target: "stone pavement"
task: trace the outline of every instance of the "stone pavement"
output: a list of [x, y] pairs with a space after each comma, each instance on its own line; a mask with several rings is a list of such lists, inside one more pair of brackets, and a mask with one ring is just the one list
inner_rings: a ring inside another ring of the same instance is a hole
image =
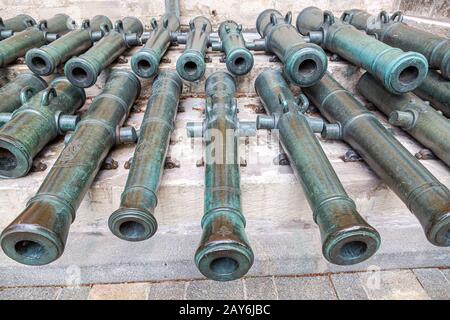
[[337, 300], [368, 299], [372, 300], [389, 299], [441, 299], [450, 300], [450, 268], [441, 269], [436, 268], [376, 270], [362, 272], [321, 274], [303, 276], [295, 276], [249, 277], [231, 282], [223, 283], [200, 279], [185, 281], [173, 281], [88, 285], [73, 287], [10, 287], [0, 288], [0, 300], [34, 299], [57, 300], [90, 300], [121, 299], [144, 300], [177, 299], [193, 300], [208, 299], [244, 299], [248, 300], [263, 299], [303, 299]]

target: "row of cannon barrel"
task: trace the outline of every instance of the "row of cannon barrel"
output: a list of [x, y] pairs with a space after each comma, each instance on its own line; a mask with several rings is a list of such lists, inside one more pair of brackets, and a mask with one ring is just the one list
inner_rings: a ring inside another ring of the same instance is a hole
[[[328, 59], [323, 49], [333, 52], [368, 71], [359, 79], [356, 90], [389, 117], [389, 122], [404, 129], [450, 166], [450, 122], [442, 113], [448, 114], [450, 90], [448, 81], [450, 52], [449, 41], [412, 28], [401, 22], [401, 14], [372, 16], [360, 11], [346, 11], [339, 21], [330, 13], [310, 6], [299, 13], [296, 29], [291, 25], [291, 14], [284, 16], [272, 9], [262, 12], [255, 23], [262, 39], [245, 42], [240, 25], [230, 21], [220, 24], [218, 39], [211, 36], [212, 26], [204, 16], [191, 21], [187, 34], [179, 32], [179, 16], [168, 9], [159, 22], [152, 20], [153, 31], [146, 35], [139, 20], [129, 17], [117, 22], [113, 28], [108, 18], [99, 15], [78, 29], [71, 29], [73, 20], [62, 14], [36, 24], [28, 15], [14, 21], [4, 20], [1, 28], [0, 55], [3, 66], [25, 54], [27, 64], [35, 74], [21, 74], [0, 89], [0, 175], [5, 178], [21, 177], [29, 172], [35, 155], [58, 135], [66, 134], [65, 146], [37, 192], [28, 202], [25, 209], [0, 235], [1, 248], [11, 258], [26, 265], [43, 265], [55, 261], [63, 254], [71, 224], [75, 219], [77, 210], [110, 150], [120, 143], [137, 143], [119, 209], [112, 213], [108, 223], [113, 234], [127, 241], [142, 241], [151, 238], [158, 231], [154, 212], [158, 202], [157, 195], [184, 81], [194, 81], [203, 78], [207, 48], [224, 52], [228, 72], [214, 72], [205, 83], [205, 118], [202, 123], [187, 123], [187, 135], [204, 139], [205, 147], [204, 214], [201, 223], [203, 233], [195, 258], [196, 265], [206, 277], [221, 281], [237, 279], [246, 274], [253, 264], [254, 256], [245, 232], [246, 221], [242, 211], [238, 154], [238, 137], [253, 135], [259, 130], [278, 130], [281, 143], [302, 186], [321, 234], [323, 256], [330, 262], [339, 265], [357, 264], [370, 258], [380, 247], [380, 235], [358, 212], [355, 203], [347, 194], [321, 146], [316, 133], [327, 139], [339, 139], [348, 143], [407, 206], [419, 221], [428, 240], [436, 246], [450, 246], [450, 191], [401, 145], [372, 113], [326, 71]], [[235, 77], [249, 72], [253, 65], [252, 50], [263, 50], [276, 55], [283, 64], [283, 71], [268, 69], [255, 79], [255, 88], [268, 115], [258, 115], [255, 122], [239, 121]], [[131, 57], [133, 72], [115, 69], [111, 72], [100, 94], [96, 95], [83, 118], [73, 114], [84, 105], [86, 98], [84, 88], [94, 84], [98, 75], [130, 46], [142, 43], [146, 45]], [[142, 77], [155, 77], [140, 130], [123, 125], [142, 87], [136, 74]], [[168, 47], [174, 43], [186, 44], [185, 50], [177, 62], [177, 71], [158, 71], [158, 66]], [[66, 77], [56, 77], [49, 85], [38, 76], [52, 73], [63, 64]], [[306, 114], [310, 100], [326, 120], [310, 117]], [[302, 87], [300, 96], [296, 99], [290, 89], [290, 83]], [[416, 95], [426, 97], [437, 110]], [[221, 146], [217, 145], [216, 133], [221, 134]], [[351, 25], [367, 30], [368, 35]], [[440, 71], [428, 71], [429, 66]]]
[[73, 85], [84, 88], [92, 86], [96, 81], [98, 75], [130, 47], [145, 45], [131, 57], [131, 67], [138, 76], [148, 78], [155, 76], [162, 58], [170, 45], [184, 44], [185, 48], [176, 65], [178, 74], [186, 81], [196, 81], [204, 77], [206, 53], [208, 49], [224, 52], [227, 70], [238, 77], [249, 72], [253, 66], [253, 56], [251, 51], [265, 51], [275, 55], [283, 63], [285, 74], [289, 80], [300, 86], [310, 86], [316, 83], [327, 71], [327, 57], [323, 49], [330, 51], [352, 63], [363, 68], [382, 83], [387, 90], [396, 95], [412, 91], [430, 101], [446, 115], [450, 114], [449, 96], [450, 60], [450, 43], [447, 38], [437, 36], [402, 23], [403, 17], [398, 11], [391, 16], [382, 11], [377, 17], [360, 10], [346, 11], [337, 21], [331, 12], [312, 7], [302, 10], [296, 20], [296, 28], [291, 25], [292, 17], [290, 13], [285, 16], [273, 9], [266, 10], [257, 17], [256, 27], [262, 38], [251, 41], [244, 40], [242, 27], [233, 21], [226, 21], [220, 24], [217, 36], [211, 35], [212, 25], [206, 17], [197, 17], [190, 22], [188, 32], [181, 32], [178, 11], [170, 11], [170, 7], [159, 21], [151, 20], [152, 32], [145, 32], [142, 23], [135, 17], [126, 17], [113, 25], [107, 16], [96, 16], [90, 20], [83, 21], [80, 28], [68, 15], [58, 14], [51, 18], [37, 23], [30, 16], [22, 15], [0, 22], [0, 36], [6, 39], [0, 42], [0, 67], [4, 67], [23, 55], [30, 70], [41, 76], [50, 75], [64, 65], [64, 73]]

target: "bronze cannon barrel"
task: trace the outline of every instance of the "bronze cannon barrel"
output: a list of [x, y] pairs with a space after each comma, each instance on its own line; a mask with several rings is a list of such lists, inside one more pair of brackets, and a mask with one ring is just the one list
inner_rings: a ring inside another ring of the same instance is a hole
[[177, 60], [176, 68], [179, 76], [188, 81], [196, 81], [200, 79], [204, 76], [206, 66], [205, 61], [206, 50], [210, 44], [210, 39], [209, 39], [212, 28], [211, 22], [205, 16], [199, 16], [190, 21], [190, 29], [187, 36], [186, 45], [183, 53]]
[[71, 83], [79, 87], [86, 88], [95, 84], [100, 73], [112, 63], [129, 47], [130, 43], [134, 43], [135, 40], [142, 35], [143, 29], [142, 23], [136, 17], [126, 17], [122, 20], [117, 21], [114, 30], [110, 30], [105, 36], [86, 52], [77, 57], [73, 57], [67, 61], [64, 68], [65, 74]]
[[73, 130], [80, 118], [72, 114], [84, 105], [86, 97], [83, 89], [78, 88], [74, 86], [64, 77], [58, 77], [51, 82], [48, 88], [37, 93], [11, 114], [11, 119], [0, 128], [0, 177], [7, 178], [15, 178], [23, 176], [27, 174], [31, 168], [33, 159], [47, 144], [58, 136], [69, 130]]
[[281, 73], [274, 70], [267, 70], [259, 75], [255, 82], [255, 88], [268, 114], [276, 118], [276, 124], [272, 129], [278, 129], [283, 148], [288, 155], [292, 167], [303, 188], [313, 213], [314, 220], [319, 227], [322, 240], [322, 251], [324, 256], [328, 261], [340, 265], [356, 264], [369, 258], [376, 252], [380, 244], [380, 237], [377, 231], [366, 222], [357, 211], [354, 201], [348, 196], [346, 192], [313, 132], [305, 115], [299, 111], [299, 107]]
[[154, 216], [154, 211], [158, 202], [157, 194], [164, 167], [165, 159], [169, 144], [170, 136], [173, 129], [179, 100], [182, 90], [182, 82], [176, 72], [162, 72], [157, 77], [152, 87], [152, 92], [141, 124], [139, 137], [125, 188], [122, 194], [120, 208], [109, 217], [109, 229], [119, 238], [130, 241], [140, 241], [145, 240], [153, 236], [157, 229], [157, 222]]
[[337, 54], [352, 63], [363, 68], [382, 82], [383, 86], [393, 93], [400, 94], [414, 90], [425, 79], [428, 69], [428, 64], [424, 56], [416, 52], [405, 52], [398, 48], [391, 46], [361, 32], [351, 25], [347, 24], [335, 19], [332, 13], [315, 7], [309, 7], [302, 10], [297, 17], [297, 29], [303, 34], [313, 37], [313, 33], [319, 33], [321, 40], [319, 41], [322, 46], [328, 50]]
[[228, 281], [237, 279], [245, 275], [253, 264], [253, 253], [245, 233], [245, 219], [242, 213], [241, 202], [240, 179], [238, 154], [238, 126], [236, 98], [235, 99], [236, 86], [232, 76], [224, 72], [216, 72], [207, 79], [205, 87], [206, 97], [204, 132], [204, 139], [206, 144], [205, 159], [204, 213], [202, 223], [203, 234], [198, 248], [195, 255], [195, 261], [200, 272], [208, 278], [220, 281]]
[[47, 20], [42, 21], [37, 25], [27, 28], [0, 42], [0, 67], [3, 67], [13, 62], [18, 58], [24, 56], [26, 52], [30, 49], [41, 46], [56, 39], [59, 36], [73, 29], [76, 23], [68, 16], [64, 14], [58, 14]]
[[[340, 135], [364, 160], [372, 169], [397, 195], [407, 206], [420, 222], [429, 241], [438, 246], [450, 246], [450, 190], [442, 184], [413, 156], [392, 135], [379, 121], [374, 114], [370, 112], [349, 92], [342, 87], [331, 75], [327, 74], [319, 83], [314, 86], [303, 89], [306, 94], [323, 115], [331, 122], [336, 122], [340, 128]], [[322, 134], [327, 137], [327, 129]]]
[[143, 78], [149, 78], [157, 74], [159, 65], [162, 58], [171, 43], [171, 35], [178, 30], [180, 25], [179, 19], [174, 13], [165, 13], [159, 22], [152, 20], [152, 25], [153, 29], [144, 47], [132, 56], [131, 61], [131, 66], [134, 72], [139, 76]]
[[450, 166], [450, 121], [444, 117], [418, 97], [412, 93], [407, 93], [403, 95], [395, 95], [389, 92], [375, 79], [370, 74], [366, 73], [359, 80], [357, 84], [357, 90], [389, 118], [390, 123], [403, 129], [429, 149], [438, 157], [448, 165]]
[[[413, 51], [422, 54], [427, 59], [431, 69], [438, 69], [446, 79], [450, 79], [450, 39], [440, 36], [434, 34], [424, 30], [416, 28], [403, 22], [403, 16], [401, 12], [397, 11], [390, 18], [384, 10], [377, 16], [373, 16], [361, 10], [352, 9], [345, 12], [341, 18], [345, 22], [365, 31], [369, 34], [374, 35], [381, 41], [391, 46], [399, 48], [406, 51]], [[367, 19], [364, 25], [364, 19]]]
[[131, 107], [138, 96], [140, 91], [140, 82], [133, 73], [125, 71], [115, 71], [110, 75], [101, 94], [95, 97], [86, 115], [78, 124], [75, 131], [48, 174], [35, 196], [30, 199], [25, 209], [2, 233], [0, 237], [1, 246], [6, 255], [20, 263], [30, 265], [42, 265], [50, 263], [60, 257], [64, 250], [70, 226], [75, 218], [76, 212], [109, 151], [120, 139], [118, 132], [127, 117]]
[[256, 23], [257, 32], [265, 39], [265, 50], [274, 54], [280, 59], [284, 66], [285, 72], [289, 79], [298, 85], [303, 86], [309, 86], [317, 82], [325, 73], [327, 68], [328, 62], [326, 55], [322, 48], [313, 43], [307, 43], [303, 37], [295, 30], [291, 23], [292, 16], [290, 12], [284, 18], [279, 11], [272, 9], [267, 9], [258, 16]]
[[73, 56], [79, 55], [90, 48], [94, 42], [100, 40], [102, 36], [112, 29], [112, 24], [108, 17], [102, 15], [98, 15], [89, 20], [84, 21], [82, 26], [80, 29], [74, 30], [49, 44], [38, 48], [34, 48], [28, 51], [25, 56], [26, 63], [30, 70], [39, 75], [49, 75], [55, 72], [56, 68], [61, 65]]
[[450, 118], [450, 81], [444, 78], [434, 70], [430, 70], [427, 76], [420, 86], [414, 90], [414, 93], [421, 98], [430, 102], [432, 106], [439, 110], [448, 118]]
[[43, 79], [36, 75], [29, 73], [23, 73], [25, 74], [20, 74], [12, 81], [0, 88], [0, 113], [5, 113], [12, 112], [18, 108], [24, 103], [32, 96], [36, 94], [47, 87], [47, 83]]

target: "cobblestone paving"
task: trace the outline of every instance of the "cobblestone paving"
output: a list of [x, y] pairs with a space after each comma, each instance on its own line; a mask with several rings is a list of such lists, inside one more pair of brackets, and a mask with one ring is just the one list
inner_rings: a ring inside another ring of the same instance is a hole
[[172, 299], [182, 300], [209, 299], [245, 299], [249, 300], [260, 299], [332, 299], [370, 299], [374, 300], [389, 299], [441, 299], [450, 300], [450, 269], [424, 268], [423, 269], [387, 270], [368, 272], [340, 273], [309, 276], [296, 276], [250, 277], [230, 282], [223, 283], [206, 280], [174, 281], [108, 284], [95, 284], [87, 286], [71, 287], [40, 287], [0, 288], [0, 300], [32, 300], [36, 299], [53, 300], [87, 299], [91, 300], [118, 299], [149, 300]]

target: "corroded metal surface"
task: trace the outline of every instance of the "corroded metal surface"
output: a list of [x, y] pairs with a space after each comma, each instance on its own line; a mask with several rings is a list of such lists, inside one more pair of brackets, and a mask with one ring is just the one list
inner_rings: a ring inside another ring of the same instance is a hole
[[18, 109], [13, 112], [11, 116], [11, 120], [1, 127], [0, 132], [0, 177], [15, 178], [26, 175], [32, 166], [32, 161], [35, 155], [40, 151], [52, 140], [67, 130], [72, 130], [78, 120], [78, 116], [70, 116], [84, 104], [85, 100], [85, 95], [84, 90], [71, 85], [69, 81], [63, 76], [52, 81], [47, 89], [41, 91], [32, 97]]
[[318, 41], [326, 49], [337, 54], [352, 63], [365, 69], [382, 82], [385, 87], [392, 93], [399, 94], [414, 90], [425, 79], [428, 69], [428, 64], [424, 56], [415, 52], [405, 52], [400, 49], [392, 47], [380, 41], [361, 32], [351, 25], [347, 24], [335, 19], [332, 13], [320, 9], [315, 7], [308, 7], [301, 11], [297, 18], [297, 29], [306, 36], [309, 32], [312, 39], [313, 35], [320, 38]]
[[357, 89], [364, 97], [370, 101], [389, 118], [390, 123], [400, 127], [411, 135], [425, 146], [434, 152], [434, 154], [450, 166], [450, 121], [439, 113], [434, 109], [412, 93], [408, 93], [403, 95], [395, 95], [385, 90], [377, 80], [373, 78], [370, 74], [366, 73], [360, 79], [357, 85]]
[[244, 75], [251, 71], [254, 61], [252, 53], [246, 48], [246, 44], [242, 32], [242, 26], [233, 21], [229, 20], [220, 24], [218, 32], [221, 42], [212, 44], [213, 50], [219, 50], [224, 52], [226, 65], [229, 72], [235, 75], [240, 76]]
[[39, 47], [55, 39], [60, 35], [68, 32], [74, 28], [75, 22], [68, 16], [64, 14], [58, 14], [47, 20], [42, 21], [37, 25], [27, 28], [0, 42], [0, 67], [3, 67], [13, 62], [18, 58], [24, 56], [27, 51], [32, 48]]
[[30, 16], [25, 14], [20, 14], [12, 18], [4, 20], [0, 18], [0, 40], [12, 36], [14, 33], [22, 31], [29, 27], [36, 25], [36, 21]]
[[366, 222], [357, 211], [354, 201], [350, 199], [326, 156], [318, 140], [315, 136], [306, 116], [299, 110], [299, 106], [280, 72], [276, 71], [265, 71], [256, 78], [255, 87], [268, 114], [276, 118], [276, 124], [272, 129], [278, 129], [283, 149], [287, 152], [292, 167], [303, 187], [313, 213], [314, 221], [318, 224], [321, 234], [323, 255], [330, 262], [341, 265], [355, 264], [366, 260], [376, 252], [380, 244], [380, 237], [377, 231]]
[[131, 66], [134, 72], [139, 76], [145, 78], [149, 78], [154, 76], [157, 74], [159, 65], [162, 58], [171, 43], [171, 34], [179, 29], [180, 24], [179, 19], [174, 13], [165, 13], [158, 23], [154, 18], [151, 23], [153, 29], [144, 47], [132, 56], [131, 61]]
[[[414, 27], [402, 22], [402, 15], [399, 11], [389, 17], [387, 13], [383, 11], [376, 17], [369, 15], [365, 12], [360, 10], [347, 10], [347, 16], [343, 16], [349, 24], [353, 24], [358, 28], [364, 30], [369, 34], [375, 35], [381, 41], [391, 46], [400, 48], [406, 51], [414, 51], [420, 53], [426, 57], [431, 68], [440, 70], [442, 74], [445, 78], [450, 79], [450, 39], [442, 37]], [[362, 22], [365, 18], [367, 22], [365, 28], [360, 28], [365, 25]]]
[[55, 72], [56, 68], [65, 62], [73, 56], [79, 55], [91, 47], [95, 41], [97, 41], [113, 27], [111, 21], [105, 16], [100, 15], [93, 17], [90, 21], [88, 20], [84, 21], [82, 26], [80, 29], [72, 31], [51, 43], [40, 48], [34, 48], [28, 51], [25, 56], [26, 63], [30, 70], [39, 75], [49, 75]]
[[12, 81], [0, 88], [0, 113], [12, 112], [18, 108], [23, 104], [21, 103], [26, 103], [26, 100], [40, 91], [47, 87], [47, 83], [40, 77], [30, 73], [23, 73], [25, 74], [20, 74]]
[[188, 81], [196, 81], [202, 78], [205, 72], [205, 57], [206, 51], [210, 43], [209, 37], [212, 30], [211, 22], [205, 17], [199, 16], [190, 21], [189, 25], [190, 29], [188, 33], [184, 52], [177, 60], [176, 68], [179, 76]]
[[427, 76], [420, 86], [414, 90], [414, 93], [423, 99], [429, 101], [433, 107], [441, 111], [446, 117], [450, 118], [450, 81], [442, 77], [440, 74], [433, 70], [430, 70]]
[[195, 262], [201, 273], [212, 280], [227, 281], [237, 279], [245, 275], [251, 267], [253, 262], [253, 253], [245, 233], [245, 219], [242, 213], [238, 152], [239, 124], [237, 116], [237, 106], [235, 97], [236, 87], [234, 80], [229, 74], [222, 72], [216, 72], [207, 79], [206, 86], [206, 99], [204, 133], [204, 139], [206, 143], [205, 158], [205, 170], [204, 215], [202, 219], [203, 234], [195, 256]]
[[157, 222], [154, 216], [154, 211], [157, 205], [157, 195], [163, 171], [171, 133], [173, 129], [179, 100], [182, 90], [182, 82], [176, 72], [164, 72], [159, 74], [152, 87], [152, 92], [141, 125], [139, 139], [131, 164], [130, 170], [125, 188], [122, 194], [120, 208], [109, 217], [109, 228], [119, 238], [130, 241], [140, 241], [145, 240], [153, 236], [157, 229]]
[[[327, 74], [317, 85], [303, 90], [314, 104], [329, 121], [335, 122], [339, 125], [341, 137], [357, 152], [372, 169], [397, 195], [407, 206], [420, 222], [429, 241], [433, 244], [439, 246], [450, 246], [450, 191], [431, 174], [427, 169], [402, 146], [371, 112], [366, 109], [353, 95], [342, 87], [331, 75]], [[323, 135], [328, 135], [325, 129]]]
[[301, 86], [309, 86], [314, 84], [323, 76], [327, 69], [328, 64], [326, 55], [322, 48], [313, 43], [307, 43], [303, 37], [295, 30], [291, 23], [291, 12], [284, 17], [277, 10], [271, 9], [267, 9], [260, 14], [256, 22], [256, 27], [258, 32], [265, 40], [265, 49], [278, 57], [283, 64], [285, 72], [291, 81]]
[[136, 17], [126, 17], [122, 20], [117, 21], [114, 30], [110, 30], [107, 34], [90, 49], [86, 52], [78, 57], [74, 57], [67, 61], [64, 68], [65, 74], [71, 83], [79, 87], [86, 88], [94, 85], [97, 80], [98, 75], [113, 62], [129, 47], [130, 43], [135, 44], [136, 39], [142, 35], [143, 31], [143, 25]]
[[55, 260], [63, 253], [70, 226], [75, 218], [76, 212], [83, 198], [94, 179], [109, 151], [118, 141], [118, 130], [126, 119], [131, 108], [140, 91], [140, 82], [133, 73], [124, 71], [116, 71], [111, 74], [101, 94], [96, 97], [92, 103], [86, 116], [78, 124], [75, 131], [39, 189], [36, 195], [30, 199], [25, 210], [4, 230], [0, 237], [2, 249], [9, 257], [21, 263], [31, 265], [40, 265], [47, 264]]

